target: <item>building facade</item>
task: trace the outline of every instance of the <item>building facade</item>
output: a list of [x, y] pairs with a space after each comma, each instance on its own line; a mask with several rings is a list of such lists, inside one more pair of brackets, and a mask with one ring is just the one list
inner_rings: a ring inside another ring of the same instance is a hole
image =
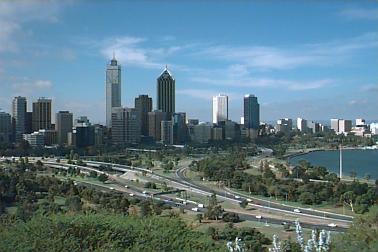
[[147, 95], [140, 95], [136, 98], [135, 99], [135, 108], [138, 114], [138, 118], [140, 119], [141, 135], [146, 136], [148, 136], [149, 127], [148, 126], [148, 113], [152, 111], [152, 98], [151, 98]]
[[106, 74], [106, 126], [109, 128], [113, 127], [112, 126], [112, 112], [113, 108], [117, 107], [121, 107], [121, 67], [118, 63], [114, 56], [113, 55], [113, 59], [111, 60], [109, 65], [107, 65]]
[[228, 120], [228, 97], [229, 96], [220, 94], [218, 95], [213, 97], [213, 103], [212, 118], [212, 122], [216, 124], [221, 121], [225, 121]]
[[7, 143], [11, 142], [12, 136], [12, 122], [11, 115], [5, 112], [1, 111], [0, 112], [0, 143]]
[[166, 67], [162, 73], [161, 73], [157, 79], [157, 110], [167, 113], [169, 118], [170, 118], [175, 111], [175, 80], [173, 76], [170, 72]]
[[26, 129], [26, 121], [27, 105], [27, 101], [25, 97], [17, 96], [19, 97], [14, 97], [13, 101], [12, 102], [12, 115], [14, 124], [15, 134], [15, 139], [17, 142], [23, 139], [23, 134], [25, 133]]
[[56, 117], [55, 128], [57, 132], [57, 141], [59, 145], [69, 144], [68, 143], [68, 132], [72, 132], [73, 122], [73, 114], [68, 111], [58, 111], [60, 112], [56, 113]]
[[153, 138], [155, 142], [156, 141], [160, 141], [161, 139], [161, 121], [167, 120], [170, 117], [168, 117], [166, 112], [158, 111], [148, 112], [149, 124], [149, 136]]
[[258, 130], [260, 125], [260, 107], [256, 96], [249, 94], [244, 96], [244, 121], [243, 123], [245, 128]]
[[33, 132], [38, 131], [41, 129], [52, 129], [51, 121], [52, 105], [52, 100], [47, 98], [40, 98], [35, 102], [33, 102], [32, 123]]
[[161, 121], [161, 142], [164, 144], [171, 145], [174, 143], [173, 140], [173, 126], [172, 121], [163, 121], [165, 120]]
[[173, 131], [173, 143], [177, 145], [181, 145], [186, 143], [187, 141], [188, 135], [188, 131], [186, 123], [186, 113], [184, 112], [176, 112], [178, 113], [173, 113], [172, 117]]

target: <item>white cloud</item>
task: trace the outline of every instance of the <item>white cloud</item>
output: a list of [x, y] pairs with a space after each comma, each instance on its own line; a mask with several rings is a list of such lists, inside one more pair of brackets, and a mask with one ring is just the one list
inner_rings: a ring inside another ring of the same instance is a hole
[[375, 85], [373, 84], [369, 85], [366, 85], [362, 87], [362, 91], [371, 92], [378, 92], [378, 84]]
[[14, 82], [11, 83], [11, 86], [14, 91], [15, 92], [20, 95], [24, 95], [27, 96], [39, 93], [39, 92], [44, 91], [44, 92], [50, 90], [53, 86], [52, 82], [49, 80], [32, 80], [26, 77], [18, 78], [16, 77]]
[[343, 10], [339, 13], [340, 15], [350, 19], [359, 19], [374, 20], [378, 20], [378, 10], [377, 8], [373, 9], [366, 9], [358, 8], [356, 9], [347, 9]]
[[260, 46], [253, 45], [249, 46], [234, 46], [218, 45], [206, 47], [195, 52], [193, 54], [207, 60], [220, 60], [228, 62], [248, 70], [275, 70], [292, 69], [305, 66], [329, 66], [338, 63], [343, 63], [345, 59], [360, 50], [378, 47], [378, 32], [372, 32], [355, 37], [314, 44], [306, 44], [298, 45], [287, 48]]

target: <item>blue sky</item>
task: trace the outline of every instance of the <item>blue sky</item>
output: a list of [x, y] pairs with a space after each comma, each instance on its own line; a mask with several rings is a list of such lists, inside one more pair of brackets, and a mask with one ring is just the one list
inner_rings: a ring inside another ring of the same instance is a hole
[[60, 1], [0, 1], [0, 108], [10, 112], [11, 97], [18, 95], [28, 96], [29, 103], [40, 96], [52, 97], [54, 110], [69, 110], [74, 112], [75, 116], [88, 115], [93, 122], [105, 122], [105, 68], [114, 51], [122, 66], [122, 95], [123, 105], [132, 107], [136, 96], [140, 94], [148, 94], [153, 97], [155, 106], [156, 79], [166, 64], [176, 79], [176, 111], [186, 111], [189, 117], [207, 121], [211, 121], [211, 96], [224, 92], [230, 96], [230, 118], [238, 122], [242, 113], [242, 99], [244, 94], [251, 93], [257, 95], [261, 106], [261, 116], [263, 120], [273, 120], [283, 117], [302, 117], [315, 120], [327, 119], [332, 117], [378, 119], [378, 2], [374, 1], [267, 1]]

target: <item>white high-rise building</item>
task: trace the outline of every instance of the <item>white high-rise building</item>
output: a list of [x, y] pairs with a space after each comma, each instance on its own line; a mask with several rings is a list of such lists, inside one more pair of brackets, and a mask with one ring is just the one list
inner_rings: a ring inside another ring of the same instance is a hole
[[121, 68], [113, 54], [113, 59], [111, 60], [109, 65], [107, 66], [106, 73], [106, 123], [107, 127], [111, 128], [112, 124], [112, 112], [113, 108], [117, 107], [121, 107]]
[[297, 118], [297, 129], [301, 132], [302, 132], [306, 133], [307, 131], [307, 120], [306, 120], [302, 118]]
[[212, 121], [213, 123], [217, 123], [221, 121], [225, 121], [228, 120], [228, 97], [229, 96], [220, 94], [218, 95], [213, 97], [213, 116]]

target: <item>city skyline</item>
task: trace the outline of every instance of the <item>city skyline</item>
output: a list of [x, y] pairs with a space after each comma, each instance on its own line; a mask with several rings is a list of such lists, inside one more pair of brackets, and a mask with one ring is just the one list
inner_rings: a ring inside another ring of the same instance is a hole
[[[19, 95], [27, 97], [29, 109], [31, 102], [42, 96], [53, 98], [53, 113], [62, 110], [68, 110], [76, 116], [86, 115], [95, 123], [105, 123], [104, 69], [114, 53], [123, 67], [122, 89], [127, 91], [122, 94], [122, 105], [133, 108], [134, 98], [141, 94], [149, 94], [156, 104], [156, 79], [167, 63], [176, 80], [176, 111], [186, 111], [188, 118], [197, 118], [203, 121], [211, 121], [211, 97], [219, 93], [226, 93], [230, 99], [229, 111], [230, 119], [238, 122], [243, 113], [243, 95], [251, 93], [259, 98], [262, 122], [288, 117], [292, 118], [301, 117], [310, 120], [326, 120], [330, 118], [357, 118], [376, 119], [378, 80], [375, 71], [378, 59], [377, 5], [371, 2], [355, 3], [336, 2], [331, 4], [270, 3], [262, 4], [258, 2], [247, 3], [242, 1], [230, 4], [226, 3], [216, 6], [205, 3], [199, 5], [190, 3], [177, 4], [171, 1], [150, 4], [151, 9], [142, 11], [142, 5], [128, 2], [97, 3], [89, 6], [84, 2], [65, 2], [51, 1], [47, 12], [40, 2], [29, 1], [29, 4], [11, 5], [6, 2], [1, 3], [0, 24], [7, 29], [0, 30], [0, 88], [0, 108], [7, 112], [11, 112], [11, 99]], [[158, 14], [163, 10], [170, 10], [171, 17], [164, 17]], [[189, 13], [198, 9], [197, 19]], [[91, 13], [97, 13], [104, 24], [99, 23], [96, 16]], [[275, 21], [268, 18], [272, 14], [276, 16]], [[119, 14], [127, 11], [127, 17]], [[229, 12], [239, 14], [225, 16]], [[179, 24], [169, 20], [180, 20]], [[201, 17], [206, 15], [206, 23]]]

